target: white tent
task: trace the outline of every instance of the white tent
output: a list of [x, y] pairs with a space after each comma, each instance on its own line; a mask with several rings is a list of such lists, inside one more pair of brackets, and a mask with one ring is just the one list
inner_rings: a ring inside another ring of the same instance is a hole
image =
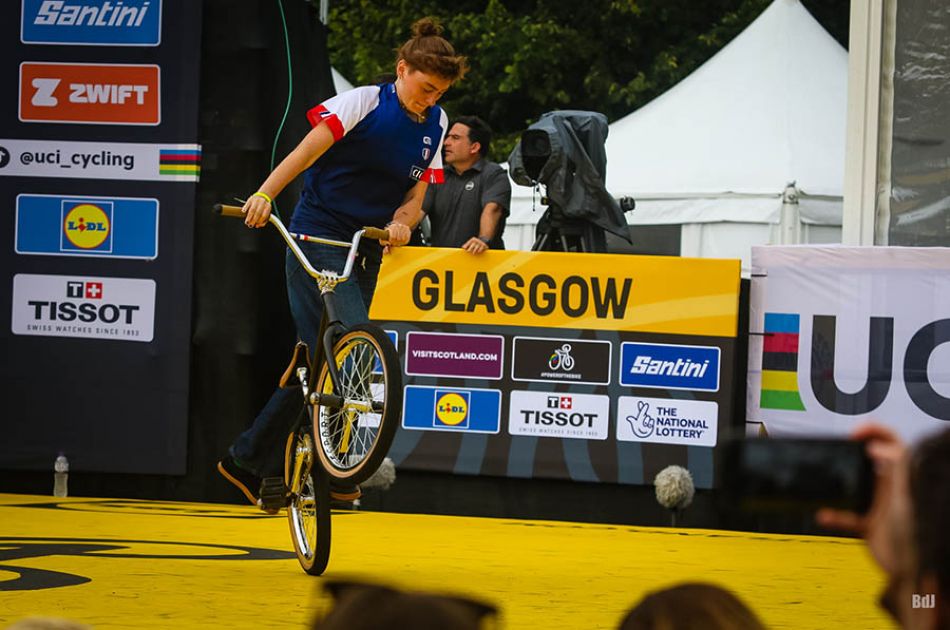
[[[712, 58], [670, 90], [638, 110], [611, 124], [607, 144], [607, 187], [614, 196], [633, 196], [638, 208], [626, 217], [631, 225], [681, 224], [681, 254], [685, 256], [740, 257], [748, 268], [751, 246], [771, 243], [840, 242], [840, 233], [845, 154], [847, 79], [847, 53], [796, 0], [775, 0], [752, 24]], [[543, 207], [532, 213], [532, 190], [514, 184], [512, 208], [504, 241], [513, 249], [530, 248], [535, 225]]]

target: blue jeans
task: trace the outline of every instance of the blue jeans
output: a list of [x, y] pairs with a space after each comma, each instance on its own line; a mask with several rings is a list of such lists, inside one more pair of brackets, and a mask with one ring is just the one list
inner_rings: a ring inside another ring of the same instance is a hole
[[[260, 477], [282, 476], [284, 452], [288, 435], [302, 407], [302, 396], [298, 388], [283, 389], [278, 387], [248, 429], [238, 436], [228, 451], [241, 467]], [[307, 344], [312, 359], [317, 346], [323, 310], [323, 303], [315, 281], [301, 266], [292, 252], [288, 248], [285, 263], [287, 289], [290, 308], [295, 323], [298, 339]], [[379, 268], [378, 258], [359, 253], [350, 277], [336, 287], [334, 303], [339, 319], [348, 326], [368, 321], [368, 311], [376, 285]], [[310, 242], [297, 243], [315, 269], [342, 272], [346, 261], [347, 249]]]

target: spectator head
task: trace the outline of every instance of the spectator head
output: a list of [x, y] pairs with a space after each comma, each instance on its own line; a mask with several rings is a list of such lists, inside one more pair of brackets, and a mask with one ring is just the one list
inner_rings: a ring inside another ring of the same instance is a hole
[[620, 630], [692, 630], [700, 627], [706, 630], [764, 630], [764, 626], [754, 613], [729, 591], [714, 585], [702, 583], [686, 583], [647, 594], [625, 617], [620, 624]]
[[454, 120], [452, 126], [461, 125], [465, 127], [459, 129], [460, 133], [463, 130], [467, 132], [468, 141], [472, 144], [479, 143], [478, 153], [483, 157], [488, 155], [493, 134], [491, 127], [484, 121], [476, 116], [460, 116]]
[[446, 628], [457, 630], [477, 630], [484, 627], [483, 622], [494, 618], [497, 612], [495, 607], [487, 603], [469, 598], [418, 592], [406, 592], [380, 585], [338, 580], [325, 582], [325, 590], [332, 596], [333, 604], [328, 613], [315, 621], [312, 627], [316, 630], [435, 630]]

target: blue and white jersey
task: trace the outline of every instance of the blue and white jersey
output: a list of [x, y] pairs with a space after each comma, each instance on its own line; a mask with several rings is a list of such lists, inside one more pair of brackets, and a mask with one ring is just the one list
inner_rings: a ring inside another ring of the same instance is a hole
[[359, 87], [333, 97], [310, 110], [307, 115], [311, 125], [326, 124], [333, 133], [334, 143], [305, 173], [305, 186], [291, 222], [291, 232], [348, 240], [363, 226], [384, 227], [404, 200], [406, 194], [419, 180], [434, 184], [443, 182], [441, 148], [448, 124], [446, 113], [437, 106], [432, 107], [426, 120], [420, 123], [410, 119], [399, 104], [394, 84]]

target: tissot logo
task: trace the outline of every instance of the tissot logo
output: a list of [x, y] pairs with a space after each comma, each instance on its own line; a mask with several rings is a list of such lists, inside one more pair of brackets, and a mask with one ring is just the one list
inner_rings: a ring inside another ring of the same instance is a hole
[[160, 43], [161, 31], [162, 0], [22, 0], [21, 42], [31, 44], [110, 45], [115, 46], [156, 46]]
[[14, 334], [109, 339], [149, 342], [153, 336], [155, 293], [155, 282], [151, 280], [120, 278], [72, 278], [50, 275], [17, 274], [14, 279], [12, 329]]
[[555, 394], [531, 391], [512, 391], [510, 395], [509, 426], [509, 433], [516, 435], [596, 440], [607, 439], [609, 427], [609, 397], [589, 394]]

